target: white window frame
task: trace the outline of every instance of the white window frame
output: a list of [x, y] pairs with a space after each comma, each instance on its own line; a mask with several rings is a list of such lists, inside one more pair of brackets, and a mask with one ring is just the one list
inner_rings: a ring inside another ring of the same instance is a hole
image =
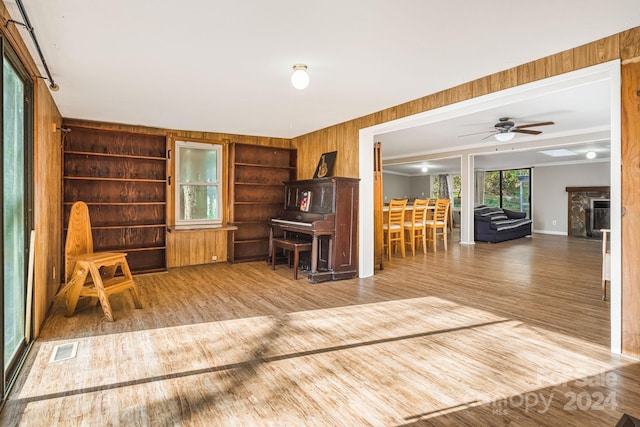
[[[175, 177], [174, 189], [175, 199], [175, 226], [198, 226], [203, 227], [220, 225], [223, 220], [223, 198], [224, 198], [222, 181], [223, 175], [223, 163], [222, 159], [223, 153], [223, 146], [220, 144], [213, 144], [188, 141], [175, 141], [175, 161], [174, 165]], [[181, 185], [185, 184], [194, 185], [194, 182], [187, 183], [179, 180], [180, 174], [180, 158], [181, 148], [187, 148], [214, 151], [216, 152], [216, 183], [197, 183], [197, 185], [203, 185], [213, 187], [217, 187], [217, 206], [218, 218], [209, 220], [181, 220], [180, 215], [182, 204], [182, 200], [180, 192]]]

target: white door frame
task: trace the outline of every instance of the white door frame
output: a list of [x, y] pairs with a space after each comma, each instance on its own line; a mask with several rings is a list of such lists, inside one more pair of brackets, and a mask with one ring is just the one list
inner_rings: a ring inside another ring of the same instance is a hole
[[[611, 115], [610, 126], [611, 148], [610, 186], [611, 214], [611, 283], [610, 298], [611, 332], [611, 352], [621, 354], [621, 167], [621, 93], [620, 60], [616, 60], [485, 95], [359, 130], [359, 169], [360, 183], [359, 206], [359, 277], [371, 277], [374, 272], [373, 178], [373, 144], [377, 134], [391, 132], [431, 123], [483, 110], [499, 105], [529, 98], [535, 94], [562, 87], [566, 88], [606, 80], [610, 82]], [[472, 203], [466, 203], [461, 218], [465, 235], [461, 237], [462, 243], [472, 243], [473, 224]], [[462, 185], [472, 183], [472, 177], [465, 178], [474, 164], [471, 157], [462, 171]], [[463, 189], [463, 194], [471, 194]]]

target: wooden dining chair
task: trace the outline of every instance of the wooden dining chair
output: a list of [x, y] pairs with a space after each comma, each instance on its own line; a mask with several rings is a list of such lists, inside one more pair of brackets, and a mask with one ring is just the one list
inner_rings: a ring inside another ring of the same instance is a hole
[[432, 219], [433, 219], [433, 213], [435, 209], [437, 198], [428, 198], [427, 201], [428, 201], [427, 206], [427, 210], [425, 218], [425, 220]]
[[426, 240], [433, 243], [434, 252], [437, 252], [437, 240], [442, 239], [444, 243], [444, 250], [447, 251], [448, 228], [450, 201], [449, 199], [437, 199], [432, 219], [425, 220], [426, 232]]
[[413, 256], [415, 256], [416, 247], [422, 244], [424, 253], [426, 254], [425, 222], [427, 212], [427, 208], [429, 200], [427, 199], [415, 199], [413, 205], [411, 220], [404, 222], [405, 241], [405, 245], [410, 246]]
[[[98, 298], [107, 321], [113, 321], [113, 315], [109, 300], [109, 295], [129, 290], [136, 308], [142, 308], [138, 292], [126, 259], [126, 253], [114, 252], [94, 252], [92, 235], [88, 207], [84, 202], [75, 202], [71, 208], [65, 245], [65, 284], [60, 292], [66, 294], [66, 316], [72, 316], [81, 297]], [[119, 269], [121, 274], [117, 274]]]
[[405, 257], [404, 224], [405, 208], [406, 210], [407, 199], [392, 199], [389, 204], [387, 219], [387, 222], [383, 224], [383, 228], [387, 255], [390, 260], [392, 247], [395, 244], [400, 246], [402, 257]]

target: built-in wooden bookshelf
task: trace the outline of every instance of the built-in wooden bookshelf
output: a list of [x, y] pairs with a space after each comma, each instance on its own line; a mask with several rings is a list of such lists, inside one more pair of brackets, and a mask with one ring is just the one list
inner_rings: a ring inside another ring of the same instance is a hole
[[277, 216], [284, 210], [284, 182], [296, 179], [296, 150], [292, 149], [236, 143], [231, 143], [229, 149], [229, 214], [229, 222], [238, 227], [229, 240], [229, 261], [236, 262], [260, 260], [268, 258], [269, 230], [269, 219]]
[[72, 130], [64, 136], [63, 182], [64, 204], [64, 226], [65, 234], [71, 205], [76, 201], [83, 201], [88, 205], [92, 229], [94, 251], [119, 251], [128, 253], [127, 259], [132, 272], [136, 273], [166, 270], [166, 138], [161, 135], [152, 135], [97, 129], [87, 127], [67, 126]]

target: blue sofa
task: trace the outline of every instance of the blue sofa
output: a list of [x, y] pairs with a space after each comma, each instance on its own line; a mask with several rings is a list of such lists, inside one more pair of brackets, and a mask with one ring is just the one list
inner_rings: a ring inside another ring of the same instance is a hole
[[480, 205], [474, 209], [474, 240], [478, 241], [498, 243], [502, 241], [520, 238], [531, 234], [531, 220], [526, 218], [526, 213], [499, 208]]

